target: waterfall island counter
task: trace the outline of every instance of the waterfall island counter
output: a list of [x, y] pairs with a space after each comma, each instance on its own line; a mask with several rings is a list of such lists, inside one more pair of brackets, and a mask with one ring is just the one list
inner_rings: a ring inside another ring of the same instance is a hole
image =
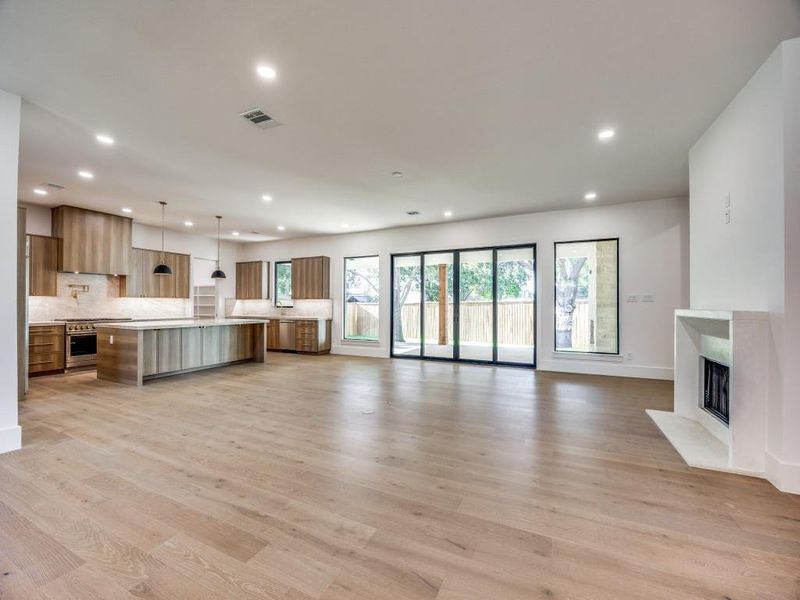
[[140, 386], [147, 380], [247, 361], [264, 363], [266, 359], [266, 321], [257, 319], [179, 319], [172, 320], [108, 323], [97, 324], [97, 375], [99, 379]]

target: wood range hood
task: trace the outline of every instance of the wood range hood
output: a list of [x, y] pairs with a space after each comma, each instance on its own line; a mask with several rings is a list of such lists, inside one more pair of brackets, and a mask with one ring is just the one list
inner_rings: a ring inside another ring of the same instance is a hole
[[117, 275], [128, 275], [130, 270], [130, 260], [132, 241], [132, 218], [63, 205], [52, 209], [52, 236], [58, 240], [58, 272], [66, 272]]

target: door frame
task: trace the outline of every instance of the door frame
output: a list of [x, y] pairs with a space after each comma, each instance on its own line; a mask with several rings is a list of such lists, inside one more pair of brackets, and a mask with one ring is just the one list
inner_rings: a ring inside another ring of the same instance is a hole
[[[505, 366], [530, 369], [535, 369], [537, 364], [539, 287], [537, 264], [537, 244], [534, 242], [504, 245], [446, 249], [391, 253], [390, 258], [390, 323], [389, 342], [390, 358], [394, 358], [498, 366]], [[497, 360], [498, 351], [497, 308], [497, 253], [501, 250], [515, 249], [530, 248], [533, 254], [534, 298], [533, 321], [534, 340], [531, 364]], [[460, 278], [457, 273], [460, 268], [460, 253], [472, 251], [492, 251], [492, 312], [493, 316], [492, 331], [492, 360], [464, 359], [460, 358]], [[425, 265], [424, 256], [430, 254], [453, 254], [453, 358], [424, 356], [424, 303]], [[419, 355], [394, 354], [395, 298], [395, 257], [420, 256], [420, 332]]]

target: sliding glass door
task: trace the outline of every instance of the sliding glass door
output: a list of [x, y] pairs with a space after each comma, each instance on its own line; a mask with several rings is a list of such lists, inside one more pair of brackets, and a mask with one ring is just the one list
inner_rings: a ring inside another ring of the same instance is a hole
[[532, 360], [535, 342], [535, 252], [533, 247], [497, 249], [497, 276], [497, 358], [498, 362], [529, 364]]
[[493, 250], [459, 251], [459, 358], [465, 360], [494, 361], [494, 298]]
[[392, 354], [399, 356], [421, 356], [421, 315], [420, 308], [421, 294], [422, 254], [411, 255], [393, 257], [392, 276], [393, 281], [392, 308]]
[[454, 274], [453, 269], [454, 256], [452, 252], [444, 253], [423, 255], [424, 267], [424, 310], [422, 315], [423, 321], [423, 353], [425, 357], [453, 358], [454, 352], [453, 327], [453, 308], [454, 304], [453, 287]]
[[535, 244], [520, 246], [452, 250], [437, 252], [422, 252], [392, 256], [392, 356], [531, 366], [535, 365]]

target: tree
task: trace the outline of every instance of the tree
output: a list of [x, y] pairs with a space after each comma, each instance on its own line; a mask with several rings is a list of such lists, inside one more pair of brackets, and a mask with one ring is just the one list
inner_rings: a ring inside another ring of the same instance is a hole
[[556, 349], [567, 348], [572, 348], [572, 314], [575, 310], [575, 306], [581, 272], [586, 264], [587, 257], [579, 257], [575, 258], [558, 258], [556, 272]]
[[402, 309], [413, 286], [419, 288], [421, 271], [420, 266], [400, 266], [395, 268], [395, 283], [393, 293], [394, 328], [393, 335], [394, 342], [405, 342], [402, 321]]

